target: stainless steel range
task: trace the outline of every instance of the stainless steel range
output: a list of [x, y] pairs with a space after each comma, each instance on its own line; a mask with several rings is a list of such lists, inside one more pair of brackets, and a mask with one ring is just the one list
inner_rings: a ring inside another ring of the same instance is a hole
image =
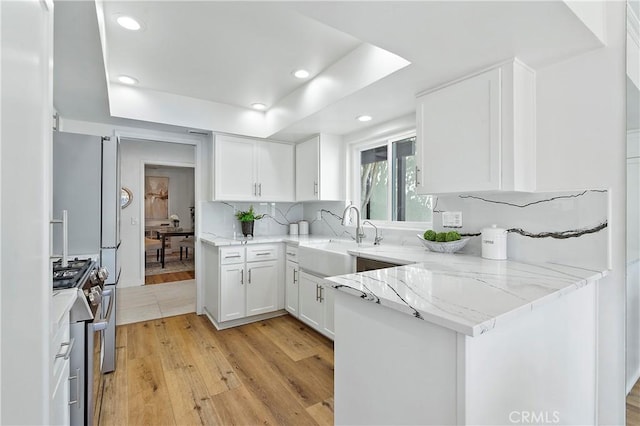
[[[71, 337], [74, 342], [70, 358], [70, 379], [71, 383], [70, 398], [70, 413], [71, 425], [93, 425], [93, 416], [95, 404], [94, 385], [94, 367], [101, 363], [105, 356], [104, 334], [109, 324], [114, 322], [115, 318], [114, 312], [115, 296], [111, 289], [106, 288], [105, 284], [109, 275], [107, 270], [103, 267], [99, 267], [93, 259], [75, 259], [67, 262], [66, 267], [61, 260], [53, 264], [53, 291], [68, 289], [78, 291], [77, 298], [70, 312], [71, 330]], [[94, 347], [100, 347], [100, 351], [94, 353]]]

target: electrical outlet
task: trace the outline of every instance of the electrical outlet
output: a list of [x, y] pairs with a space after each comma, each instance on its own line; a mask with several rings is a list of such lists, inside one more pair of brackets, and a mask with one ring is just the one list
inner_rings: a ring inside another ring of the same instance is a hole
[[442, 226], [452, 228], [462, 228], [462, 212], [457, 211], [455, 212], [442, 212]]
[[321, 221], [322, 219], [322, 213], [319, 209], [316, 214], [316, 220]]

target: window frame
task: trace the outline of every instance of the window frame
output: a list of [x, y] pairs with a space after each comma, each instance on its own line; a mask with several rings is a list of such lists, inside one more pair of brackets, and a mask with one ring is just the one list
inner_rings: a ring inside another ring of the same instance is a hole
[[[392, 180], [393, 168], [391, 162], [393, 158], [393, 143], [416, 136], [416, 129], [399, 133], [395, 133], [388, 136], [368, 140], [352, 144], [350, 148], [351, 163], [350, 168], [351, 192], [353, 201], [358, 207], [361, 199], [360, 177], [361, 161], [361, 152], [370, 149], [386, 145], [387, 149], [389, 183], [387, 186], [387, 218], [392, 218], [393, 198]], [[422, 230], [431, 228], [433, 223], [433, 212], [432, 214], [432, 221], [428, 222], [406, 221], [394, 221], [389, 219], [383, 220], [369, 220], [379, 227], [390, 229], [409, 229]]]

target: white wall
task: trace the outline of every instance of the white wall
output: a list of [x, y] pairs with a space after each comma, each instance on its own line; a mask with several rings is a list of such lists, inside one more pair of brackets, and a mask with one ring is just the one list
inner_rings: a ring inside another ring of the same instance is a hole
[[[121, 176], [122, 186], [128, 187], [134, 195], [132, 203], [122, 211], [120, 256], [122, 269], [119, 287], [139, 286], [144, 284], [143, 251], [144, 217], [144, 185], [145, 163], [152, 164], [174, 165], [196, 167], [195, 149], [193, 145], [121, 138]], [[185, 219], [189, 217], [187, 212]]]
[[625, 55], [625, 2], [606, 2], [606, 47], [582, 55], [537, 71], [537, 164], [538, 190], [545, 191], [562, 189], [573, 190], [584, 188], [610, 188], [611, 274], [600, 282], [598, 287], [599, 313], [599, 333], [598, 342], [599, 372], [598, 376], [599, 404], [599, 424], [624, 424], [625, 414], [625, 217], [626, 182], [625, 169], [626, 158], [625, 94], [626, 90]]
[[52, 80], [51, 67], [53, 36], [53, 2], [0, 2], [1, 30], [1, 111], [0, 204], [1, 208], [0, 243], [2, 249], [0, 261], [0, 287], [2, 291], [0, 310], [1, 359], [0, 403], [1, 411], [0, 424], [48, 424], [50, 404], [50, 377], [53, 360], [50, 345], [52, 302], [52, 281], [49, 254], [50, 234], [52, 158], [51, 153]]

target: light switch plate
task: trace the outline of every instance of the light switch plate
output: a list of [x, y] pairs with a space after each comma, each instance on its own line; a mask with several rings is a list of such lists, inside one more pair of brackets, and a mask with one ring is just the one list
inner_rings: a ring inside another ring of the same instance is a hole
[[462, 228], [462, 212], [458, 211], [454, 212], [447, 211], [442, 213], [442, 226], [452, 228]]

